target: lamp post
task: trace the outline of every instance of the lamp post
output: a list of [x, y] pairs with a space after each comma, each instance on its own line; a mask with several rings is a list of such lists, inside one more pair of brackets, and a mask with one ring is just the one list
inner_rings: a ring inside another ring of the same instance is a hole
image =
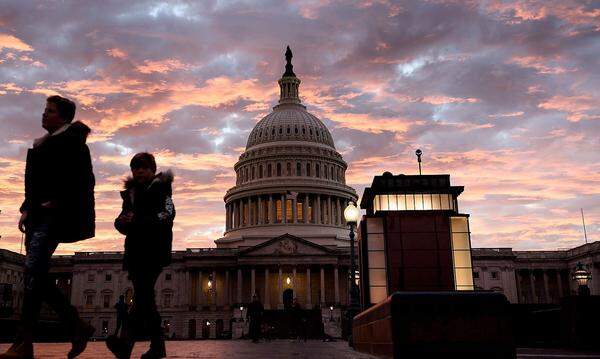
[[350, 233], [349, 233], [351, 249], [350, 253], [351, 257], [350, 268], [350, 300], [349, 307], [345, 314], [347, 326], [348, 340], [350, 346], [354, 348], [353, 341], [353, 337], [352, 333], [353, 321], [354, 316], [360, 311], [360, 306], [358, 288], [356, 282], [355, 244], [354, 226], [356, 225], [359, 218], [360, 212], [353, 202], [349, 202], [348, 206], [344, 209], [344, 217], [350, 228]]
[[578, 291], [579, 296], [590, 296], [590, 290], [588, 286], [588, 281], [592, 279], [591, 273], [587, 271], [581, 262], [578, 262], [576, 266], [575, 271], [573, 274], [573, 279], [579, 284]]
[[355, 206], [353, 202], [349, 202], [348, 206], [344, 209], [344, 216], [346, 221], [350, 228], [350, 232], [349, 235], [351, 243], [351, 256], [350, 260], [351, 260], [350, 268], [351, 272], [350, 295], [350, 307], [356, 309], [359, 307], [358, 288], [356, 284], [356, 274], [355, 251], [355, 240], [354, 227], [357, 223], [360, 214], [359, 209]]

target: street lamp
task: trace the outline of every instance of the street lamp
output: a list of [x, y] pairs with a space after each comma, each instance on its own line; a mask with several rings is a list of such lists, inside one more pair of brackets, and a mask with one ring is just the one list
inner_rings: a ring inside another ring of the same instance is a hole
[[579, 286], [578, 288], [578, 292], [580, 296], [590, 296], [590, 290], [588, 286], [588, 281], [592, 279], [591, 273], [587, 271], [581, 262], [578, 262], [576, 266], [575, 270], [573, 274], [573, 279], [577, 282]]
[[355, 239], [354, 227], [357, 223], [359, 218], [360, 212], [353, 202], [349, 202], [348, 206], [344, 209], [344, 216], [346, 221], [350, 228], [350, 232], [349, 235], [351, 243], [351, 256], [350, 260], [351, 260], [350, 268], [351, 272], [350, 295], [350, 308], [356, 309], [359, 307], [358, 290], [356, 283], [356, 273], [355, 252], [354, 237]]

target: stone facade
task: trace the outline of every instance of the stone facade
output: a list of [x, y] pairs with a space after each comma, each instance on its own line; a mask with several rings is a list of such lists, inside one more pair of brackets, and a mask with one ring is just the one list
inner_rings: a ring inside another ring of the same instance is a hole
[[475, 288], [503, 292], [511, 303], [542, 304], [557, 304], [563, 296], [577, 294], [577, 283], [572, 280], [572, 274], [578, 262], [581, 262], [592, 275], [592, 279], [589, 285], [592, 295], [600, 295], [600, 240], [567, 250], [557, 251], [514, 251], [510, 248], [474, 248], [472, 253]]

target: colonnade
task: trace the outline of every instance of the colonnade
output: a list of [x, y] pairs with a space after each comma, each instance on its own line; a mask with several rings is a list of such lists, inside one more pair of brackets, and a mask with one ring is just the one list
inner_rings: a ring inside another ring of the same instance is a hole
[[[517, 288], [519, 299], [519, 303], [555, 303], [559, 302], [560, 298], [570, 294], [569, 278], [565, 284], [564, 275], [568, 276], [569, 272], [558, 269], [519, 269], [515, 271]], [[537, 283], [542, 276], [541, 283]]]
[[[340, 281], [340, 276], [348, 274], [348, 268], [335, 265], [307, 266], [287, 266], [254, 266], [227, 270], [207, 269], [192, 269], [185, 272], [185, 284], [182, 288], [189, 288], [188, 296], [181, 296], [179, 305], [200, 307], [211, 306], [226, 306], [251, 302], [253, 293], [257, 294], [266, 309], [282, 309], [284, 305], [284, 291], [291, 288], [293, 295], [306, 308], [312, 308], [317, 304], [323, 307], [327, 305], [339, 305], [347, 303], [347, 284], [344, 280]], [[331, 283], [326, 281], [333, 276]]]
[[334, 225], [342, 227], [346, 225], [343, 212], [348, 203], [348, 199], [339, 196], [305, 193], [290, 195], [280, 193], [276, 194], [251, 196], [231, 201], [226, 204], [226, 231], [243, 227], [269, 224], [292, 223], [307, 223]]

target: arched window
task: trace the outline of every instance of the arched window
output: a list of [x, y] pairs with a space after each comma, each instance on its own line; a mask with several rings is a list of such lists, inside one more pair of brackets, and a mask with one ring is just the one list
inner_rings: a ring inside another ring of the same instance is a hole
[[320, 178], [320, 166], [321, 165], [317, 164], [315, 166], [315, 176], [318, 178]]
[[311, 165], [312, 164], [308, 163], [306, 165], [306, 176], [310, 177], [311, 175]]
[[279, 178], [282, 174], [281, 163], [277, 163], [277, 175]]
[[247, 166], [244, 170], [244, 182], [247, 182], [248, 180], [248, 170]]
[[296, 176], [301, 176], [301, 166], [300, 162], [297, 162], [296, 169]]
[[330, 169], [330, 178], [331, 180], [335, 180], [334, 175], [334, 168], [333, 165]]
[[261, 179], [263, 178], [263, 166], [261, 165], [259, 165], [259, 169], [258, 178]]
[[267, 167], [267, 177], [271, 177], [272, 175], [272, 164], [269, 163]]
[[254, 165], [251, 169], [251, 179], [254, 180], [255, 178], [255, 169]]
[[289, 162], [287, 162], [286, 167], [286, 176], [291, 176], [291, 163]]
[[328, 179], [328, 168], [326, 164], [324, 167], [324, 178], [327, 179]]

